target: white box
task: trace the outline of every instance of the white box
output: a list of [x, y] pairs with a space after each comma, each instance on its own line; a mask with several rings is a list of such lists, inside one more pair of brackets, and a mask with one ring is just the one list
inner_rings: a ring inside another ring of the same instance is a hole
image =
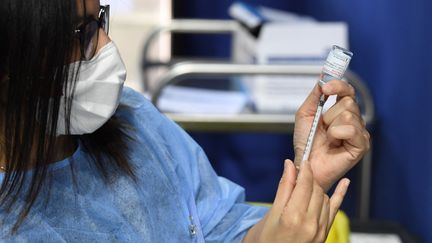
[[[333, 45], [338, 45], [348, 49], [348, 28], [346, 24], [341, 22], [324, 23], [316, 22], [277, 22], [275, 23], [267, 23], [262, 28], [259, 36], [257, 39], [245, 29], [236, 34], [233, 43], [233, 57], [236, 62], [243, 63], [266, 64], [300, 64], [323, 65], [326, 58]], [[316, 83], [317, 79], [316, 74], [312, 76], [295, 76], [273, 77], [263, 76], [243, 78], [252, 98], [258, 111], [264, 113], [294, 113], [302, 103]], [[334, 103], [334, 98], [328, 101], [327, 108]]]

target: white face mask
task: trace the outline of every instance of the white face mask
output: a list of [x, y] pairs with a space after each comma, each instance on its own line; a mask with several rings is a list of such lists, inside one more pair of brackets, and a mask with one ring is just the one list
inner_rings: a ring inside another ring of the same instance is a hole
[[[89, 61], [82, 61], [80, 69], [77, 79], [74, 96], [72, 102], [70, 121], [70, 134], [77, 135], [88, 134], [94, 132], [109, 120], [115, 112], [118, 106], [122, 90], [126, 77], [126, 69], [119, 52], [114, 43], [110, 42], [105, 46]], [[66, 134], [66, 129], [64, 115], [64, 96], [61, 100], [58, 122], [57, 134], [62, 135]], [[69, 67], [73, 71], [73, 66]], [[77, 65], [76, 63], [71, 65]]]

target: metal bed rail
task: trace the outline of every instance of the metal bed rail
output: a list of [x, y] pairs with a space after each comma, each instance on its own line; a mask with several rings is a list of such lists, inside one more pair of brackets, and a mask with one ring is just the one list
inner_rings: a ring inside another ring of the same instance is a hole
[[239, 31], [241, 26], [236, 21], [228, 20], [203, 20], [183, 19], [180, 20], [172, 20], [170, 24], [166, 26], [162, 26], [157, 28], [150, 32], [144, 43], [141, 63], [142, 71], [143, 69], [142, 78], [143, 85], [144, 90], [148, 90], [149, 86], [149, 81], [146, 72], [149, 67], [171, 65], [171, 62], [166, 63], [155, 61], [149, 61], [149, 53], [153, 43], [158, 37], [164, 33], [179, 34], [183, 33], [184, 34], [233, 34]]
[[[323, 67], [316, 65], [257, 65], [253, 64], [207, 63], [184, 62], [175, 65], [158, 80], [156, 89], [152, 94], [152, 102], [157, 106], [158, 101], [164, 88], [168, 86], [178, 83], [183, 80], [195, 77], [223, 77], [237, 75], [245, 75], [249, 76], [256, 75], [270, 75], [274, 76], [289, 75], [319, 75]], [[373, 101], [368, 89], [356, 74], [348, 70], [345, 76], [347, 80], [356, 90], [364, 102], [364, 118], [367, 124], [372, 123], [374, 116], [374, 106]]]

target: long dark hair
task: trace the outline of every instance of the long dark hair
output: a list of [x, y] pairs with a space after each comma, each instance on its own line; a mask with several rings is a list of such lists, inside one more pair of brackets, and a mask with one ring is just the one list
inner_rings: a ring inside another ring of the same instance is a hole
[[[1, 0], [0, 5], [0, 82], [1, 96], [0, 103], [0, 155], [4, 154], [6, 162], [6, 171], [3, 182], [0, 188], [0, 206], [7, 211], [12, 210], [19, 194], [24, 193], [25, 197], [25, 205], [20, 212], [14, 227], [14, 232], [27, 216], [41, 189], [46, 183], [48, 163], [54, 160], [57, 124], [62, 94], [74, 89], [77, 75], [80, 70], [69, 70], [68, 63], [72, 60], [77, 41], [74, 32], [78, 20], [77, 9], [77, 0]], [[133, 169], [128, 160], [128, 143], [130, 139], [126, 122], [115, 116], [93, 134], [78, 136], [67, 136], [77, 143], [80, 142], [88, 153], [93, 157], [93, 162], [106, 180], [109, 176], [109, 171], [117, 170], [133, 178]], [[67, 104], [65, 109], [67, 120], [70, 115], [71, 103], [73, 91], [70, 96], [66, 97]], [[30, 176], [24, 172], [30, 167], [33, 171]], [[29, 186], [24, 186], [24, 181], [30, 181]]]

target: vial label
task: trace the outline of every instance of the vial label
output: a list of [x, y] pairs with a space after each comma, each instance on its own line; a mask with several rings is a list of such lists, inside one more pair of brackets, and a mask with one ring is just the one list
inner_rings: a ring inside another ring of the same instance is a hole
[[351, 57], [336, 49], [337, 50], [332, 50], [327, 58], [327, 59], [323, 68], [323, 72], [336, 78], [339, 79], [343, 78], [345, 72], [348, 66], [351, 59]]

